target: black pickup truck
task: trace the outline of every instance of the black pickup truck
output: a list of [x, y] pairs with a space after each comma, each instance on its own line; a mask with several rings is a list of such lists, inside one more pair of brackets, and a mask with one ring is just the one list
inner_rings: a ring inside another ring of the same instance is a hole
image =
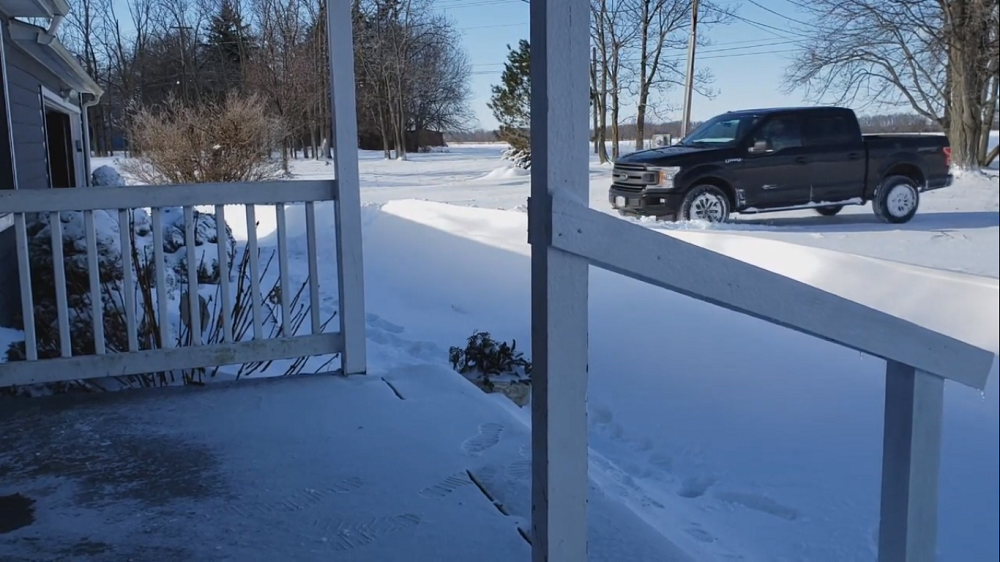
[[732, 213], [746, 214], [812, 208], [825, 217], [835, 215], [848, 205], [863, 205], [871, 201], [875, 215], [886, 223], [905, 223], [917, 212], [921, 192], [951, 186], [953, 178], [950, 172], [951, 148], [944, 135], [863, 135], [853, 110], [835, 107], [809, 108], [778, 108], [729, 112], [705, 122], [674, 145], [626, 154], [615, 162], [609, 196], [610, 205], [625, 216], [652, 216], [665, 220], [702, 220], [724, 223]]

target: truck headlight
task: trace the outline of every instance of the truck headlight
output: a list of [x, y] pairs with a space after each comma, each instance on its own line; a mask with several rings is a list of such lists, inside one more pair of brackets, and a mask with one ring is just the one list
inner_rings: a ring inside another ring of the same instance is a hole
[[649, 167], [648, 170], [656, 175], [655, 179], [656, 183], [654, 185], [668, 188], [673, 187], [673, 182], [674, 178], [680, 171], [681, 167]]

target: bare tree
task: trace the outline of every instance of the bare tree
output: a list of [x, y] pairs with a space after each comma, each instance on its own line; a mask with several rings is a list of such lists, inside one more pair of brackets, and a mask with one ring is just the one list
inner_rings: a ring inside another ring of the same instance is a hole
[[[637, 100], [636, 121], [636, 149], [644, 148], [645, 125], [651, 96], [674, 86], [684, 86], [686, 71], [680, 58], [664, 57], [664, 50], [680, 50], [686, 47], [690, 33], [692, 0], [628, 0], [628, 17], [638, 29], [637, 54], [630, 62], [635, 65], [635, 92]], [[713, 25], [728, 22], [735, 9], [729, 5], [718, 6], [710, 2], [702, 2], [699, 11], [699, 27], [704, 30]], [[703, 69], [695, 75], [694, 86], [701, 95], [711, 98], [715, 95], [708, 87], [713, 78], [709, 69]], [[708, 45], [707, 34], [702, 33], [698, 39], [700, 45]]]
[[595, 121], [595, 142], [599, 159], [602, 164], [609, 160], [606, 143], [607, 139], [607, 123], [610, 57], [610, 40], [604, 23], [607, 18], [608, 6], [607, 0], [591, 0], [591, 34], [595, 52], [591, 78], [594, 101]]
[[786, 89], [806, 87], [809, 98], [857, 105], [891, 107], [907, 106], [920, 115], [935, 122], [949, 134], [954, 164], [960, 168], [976, 168], [986, 157], [983, 146], [984, 127], [996, 105], [995, 71], [989, 70], [996, 65], [997, 0], [810, 0], [799, 5], [812, 16], [812, 23], [795, 33], [804, 39], [802, 50], [786, 74]]
[[629, 19], [629, 0], [592, 0], [591, 7], [592, 34], [599, 56], [599, 64], [598, 71], [601, 76], [601, 106], [605, 111], [600, 120], [602, 131], [606, 130], [607, 117], [610, 118], [612, 152], [610, 157], [616, 160], [620, 151], [620, 116], [622, 105], [622, 95], [628, 90], [633, 76], [631, 72], [633, 67], [627, 58], [633, 55], [633, 48], [638, 37], [638, 30]]

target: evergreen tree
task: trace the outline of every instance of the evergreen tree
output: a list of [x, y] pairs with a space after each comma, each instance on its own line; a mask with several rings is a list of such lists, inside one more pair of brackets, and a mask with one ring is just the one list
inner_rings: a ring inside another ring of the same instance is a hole
[[239, 83], [243, 68], [252, 47], [252, 36], [249, 25], [244, 22], [234, 0], [221, 0], [219, 9], [210, 19], [206, 41], [207, 55], [215, 69], [218, 86], [224, 91]]
[[501, 84], [492, 86], [492, 96], [488, 106], [499, 123], [498, 138], [510, 145], [511, 151], [507, 156], [520, 166], [526, 168], [530, 167], [530, 43], [526, 40], [520, 40], [517, 49], [513, 49], [508, 45], [508, 59], [501, 77]]

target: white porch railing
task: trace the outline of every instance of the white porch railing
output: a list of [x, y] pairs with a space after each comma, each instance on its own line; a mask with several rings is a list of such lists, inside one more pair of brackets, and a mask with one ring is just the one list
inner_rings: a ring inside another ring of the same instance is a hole
[[[24, 360], [0, 364], [0, 387], [201, 368], [339, 353], [342, 374], [366, 373], [365, 314], [352, 24], [350, 0], [331, 1], [327, 14], [335, 180], [45, 190], [18, 190], [12, 136], [10, 169], [14, 189], [0, 190], [0, 230], [11, 221], [15, 227], [25, 341]], [[122, 251], [123, 302], [125, 341], [124, 349], [107, 350], [103, 306], [91, 307], [93, 355], [73, 355], [61, 220], [51, 220], [51, 245], [57, 318], [58, 352], [55, 358], [39, 359], [27, 226], [36, 215], [59, 217], [61, 212], [82, 212], [85, 233], [89, 303], [103, 303], [102, 287], [94, 210], [117, 210]], [[183, 208], [187, 269], [187, 294], [198, 295], [197, 254], [195, 246], [194, 206], [214, 206], [217, 233], [216, 254], [220, 271], [226, 272], [229, 265], [225, 224], [225, 205], [245, 205], [253, 338], [246, 339], [233, 332], [231, 287], [223, 281], [219, 288], [221, 339], [213, 343], [202, 340], [202, 299], [188, 297], [184, 314], [191, 341], [183, 346], [174, 346], [166, 325], [171, 312], [167, 308], [162, 208]], [[270, 338], [264, 334], [254, 205], [274, 205], [277, 214], [279, 283], [280, 337]], [[291, 289], [284, 208], [291, 203], [305, 203], [308, 248], [309, 335], [293, 336]], [[316, 226], [316, 202], [334, 201], [340, 332], [326, 333], [320, 313], [319, 288], [323, 281], [318, 272], [320, 249]], [[157, 308], [137, 314], [138, 298], [131, 289], [136, 272], [129, 225], [135, 209], [150, 209], [155, 294], [147, 297]], [[160, 323], [156, 345], [139, 344], [141, 324], [155, 315]]]
[[[14, 215], [25, 343], [24, 360], [0, 364], [0, 386], [18, 385], [155, 373], [356, 352], [346, 347], [344, 333], [354, 329], [363, 331], [365, 327], [345, 324], [343, 311], [358, 303], [340, 300], [340, 332], [326, 332], [321, 314], [319, 255], [334, 248], [321, 248], [317, 236], [316, 202], [338, 201], [337, 180], [210, 184], [45, 190], [0, 190], [0, 209]], [[168, 290], [163, 208], [182, 208], [186, 277], [183, 284], [185, 295], [199, 295], [199, 274], [206, 255], [217, 260], [219, 274], [217, 316], [219, 336], [214, 343], [205, 341], [206, 304], [199, 298], [181, 298], [187, 336], [184, 342], [171, 330], [171, 302], [177, 302]], [[32, 261], [27, 217], [49, 215], [53, 283], [57, 320], [58, 358], [40, 359], [32, 278]], [[62, 214], [66, 213], [82, 213], [86, 250], [89, 305], [84, 307], [92, 324], [93, 355], [73, 355], [70, 315], [80, 312], [69, 305]], [[295, 335], [293, 301], [296, 289], [290, 276], [286, 205], [304, 203], [308, 272], [308, 335]], [[247, 228], [245, 284], [250, 297], [246, 339], [234, 332], [234, 294], [228, 276], [236, 253], [226, 231], [226, 205], [244, 205]], [[270, 312], [260, 285], [262, 274], [258, 256], [256, 205], [275, 206], [278, 273], [275, 312]], [[108, 209], [117, 210], [121, 263], [111, 265], [121, 270], [121, 290], [111, 296], [102, 275], [94, 213]], [[196, 245], [196, 210], [200, 206], [214, 207], [216, 236], [214, 248], [201, 253]], [[109, 346], [104, 307], [91, 305], [119, 299], [115, 306], [124, 318], [124, 350]], [[134, 226], [135, 211], [149, 209], [152, 259], [137, 244]], [[151, 296], [137, 289], [137, 276], [150, 276]], [[159, 332], [140, 339], [140, 328], [156, 322]], [[269, 317], [275, 320], [277, 337], [270, 337], [263, 328]], [[346, 244], [359, 244], [361, 240], [337, 238], [338, 251]], [[338, 263], [338, 279], [345, 275], [342, 264]]]
[[531, 0], [532, 92], [532, 184], [529, 205], [529, 239], [532, 249], [533, 452], [532, 541], [534, 562], [579, 562], [587, 559], [588, 438], [587, 414], [588, 326], [588, 268], [592, 265], [885, 359], [887, 363], [881, 505], [878, 556], [881, 562], [933, 561], [935, 556], [944, 380], [950, 380], [983, 390], [994, 360], [993, 353], [735, 259], [706, 250], [589, 208], [588, 124], [589, 4], [588, 0]]

